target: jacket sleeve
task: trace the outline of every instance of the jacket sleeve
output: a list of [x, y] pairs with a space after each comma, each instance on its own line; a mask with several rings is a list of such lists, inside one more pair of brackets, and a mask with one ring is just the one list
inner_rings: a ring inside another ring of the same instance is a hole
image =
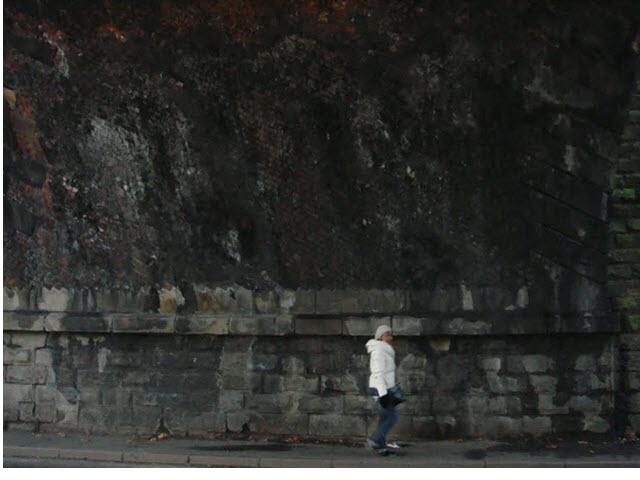
[[384, 358], [384, 354], [378, 350], [374, 350], [371, 354], [371, 371], [372, 375], [388, 389], [390, 387], [385, 380], [384, 370], [385, 364]]

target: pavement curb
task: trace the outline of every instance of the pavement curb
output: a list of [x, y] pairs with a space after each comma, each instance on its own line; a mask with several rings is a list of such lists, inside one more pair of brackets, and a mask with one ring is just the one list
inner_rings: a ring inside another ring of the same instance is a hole
[[415, 468], [588, 468], [600, 467], [613, 468], [627, 467], [636, 468], [640, 467], [640, 458], [619, 459], [609, 458], [570, 459], [556, 458], [542, 458], [530, 461], [520, 459], [498, 458], [486, 458], [481, 460], [459, 459], [441, 459], [437, 458], [425, 459], [400, 457], [392, 458], [351, 459], [347, 458], [303, 458], [281, 457], [249, 457], [151, 452], [147, 451], [86, 449], [72, 448], [58, 449], [54, 448], [16, 446], [3, 446], [3, 460], [14, 458], [38, 459], [77, 460], [104, 462], [111, 462], [115, 464], [149, 464], [173, 466], [225, 467], [248, 468], [364, 468], [402, 467]]

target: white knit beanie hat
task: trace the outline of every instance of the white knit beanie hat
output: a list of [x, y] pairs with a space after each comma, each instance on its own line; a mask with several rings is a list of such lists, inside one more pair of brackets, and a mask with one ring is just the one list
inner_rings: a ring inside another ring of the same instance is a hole
[[377, 340], [378, 340], [387, 332], [388, 332], [392, 331], [391, 327], [387, 325], [381, 325], [376, 329], [375, 338]]

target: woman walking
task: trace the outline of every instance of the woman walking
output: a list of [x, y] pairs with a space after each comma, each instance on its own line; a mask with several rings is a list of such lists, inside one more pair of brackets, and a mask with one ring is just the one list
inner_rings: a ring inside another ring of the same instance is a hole
[[402, 400], [400, 391], [395, 382], [395, 352], [391, 344], [393, 337], [391, 327], [383, 325], [377, 328], [374, 339], [369, 340], [366, 344], [367, 350], [370, 355], [370, 364], [369, 391], [376, 401], [379, 417], [378, 427], [373, 437], [367, 440], [367, 444], [376, 452], [382, 455], [387, 455], [397, 449], [397, 445], [388, 445], [385, 440], [389, 431], [398, 419], [398, 413], [394, 406], [398, 400], [396, 395]]

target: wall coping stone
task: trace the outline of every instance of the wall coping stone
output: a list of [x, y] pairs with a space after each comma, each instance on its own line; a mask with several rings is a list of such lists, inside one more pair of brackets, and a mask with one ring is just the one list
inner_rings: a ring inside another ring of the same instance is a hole
[[434, 316], [379, 315], [345, 316], [318, 316], [283, 314], [227, 314], [109, 313], [41, 312], [18, 311], [3, 311], [3, 331], [12, 331], [97, 333], [205, 335], [299, 336], [318, 335], [347, 336], [371, 336], [379, 324], [386, 323], [391, 325], [395, 336], [473, 336], [524, 335], [573, 333], [616, 333], [622, 331], [622, 322], [619, 314], [591, 315], [576, 314], [527, 316], [511, 312], [480, 315], [476, 313], [465, 316], [444, 315]]

